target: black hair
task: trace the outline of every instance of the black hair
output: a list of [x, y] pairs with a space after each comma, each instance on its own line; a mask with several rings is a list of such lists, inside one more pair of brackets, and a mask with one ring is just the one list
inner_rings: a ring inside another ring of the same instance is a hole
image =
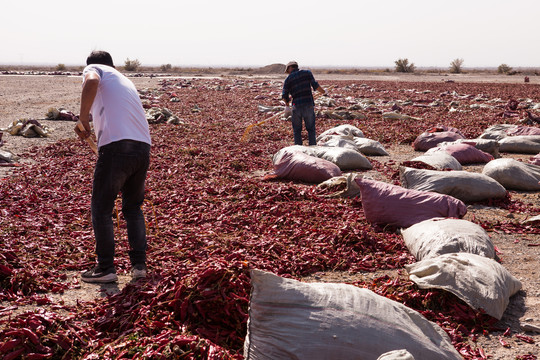
[[110, 66], [114, 68], [115, 67], [111, 56], [108, 52], [104, 51], [92, 51], [90, 55], [87, 57], [86, 64], [89, 65], [94, 64], [98, 64]]

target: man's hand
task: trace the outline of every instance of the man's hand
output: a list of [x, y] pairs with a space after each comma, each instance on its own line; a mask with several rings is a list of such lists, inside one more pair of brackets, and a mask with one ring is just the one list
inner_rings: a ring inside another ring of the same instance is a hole
[[329, 95], [323, 88], [319, 86], [316, 90], [322, 95], [320, 96], [329, 96]]
[[291, 108], [287, 105], [286, 104], [284, 111], [284, 116], [287, 117], [292, 116], [292, 112]]
[[82, 141], [84, 141], [88, 138], [89, 138], [91, 134], [91, 130], [83, 125], [82, 122], [78, 121], [74, 129], [75, 132]]

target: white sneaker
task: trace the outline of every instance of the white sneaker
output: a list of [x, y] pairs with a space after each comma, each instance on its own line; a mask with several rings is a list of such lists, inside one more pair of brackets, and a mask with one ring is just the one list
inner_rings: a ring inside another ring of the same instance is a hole
[[101, 269], [98, 265], [96, 267], [81, 274], [81, 279], [88, 283], [107, 283], [116, 282], [118, 279], [114, 268], [106, 269]]

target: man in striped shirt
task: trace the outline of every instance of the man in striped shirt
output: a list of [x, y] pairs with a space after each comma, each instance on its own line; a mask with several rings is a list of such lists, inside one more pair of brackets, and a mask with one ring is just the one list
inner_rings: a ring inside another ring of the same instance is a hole
[[291, 119], [292, 123], [295, 145], [302, 145], [302, 120], [304, 121], [308, 136], [309, 145], [316, 145], [315, 115], [314, 108], [314, 102], [312, 89], [317, 91], [326, 96], [326, 93], [314, 78], [312, 72], [308, 70], [299, 70], [297, 62], [292, 61], [287, 64], [285, 72], [289, 74], [285, 80], [283, 86], [282, 97], [286, 104], [288, 110], [292, 95], [292, 115]]

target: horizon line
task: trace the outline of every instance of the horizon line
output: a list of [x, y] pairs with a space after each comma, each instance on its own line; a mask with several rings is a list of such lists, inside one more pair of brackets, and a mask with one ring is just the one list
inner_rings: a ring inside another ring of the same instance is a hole
[[[140, 68], [151, 67], [160, 67], [164, 65], [171, 65], [172, 67], [183, 68], [224, 68], [233, 69], [256, 68], [262, 68], [275, 65], [286, 65], [281, 63], [271, 63], [273, 64], [261, 65], [245, 65], [209, 64], [187, 64], [183, 65], [161, 64], [141, 64]], [[386, 69], [395, 67], [395, 65], [390, 66], [382, 65], [371, 65], [367, 66], [357, 65], [306, 65], [301, 68], [322, 69]], [[35, 62], [33, 63], [0, 63], [0, 66], [15, 66], [19, 67], [26, 66], [30, 66], [34, 67], [39, 66], [56, 66], [63, 63], [41, 63]], [[462, 69], [478, 70], [479, 69], [497, 69], [499, 65], [479, 65], [477, 66], [462, 66]], [[426, 66], [415, 66], [416, 69], [447, 69], [451, 66], [424, 65]], [[518, 65], [510, 66], [515, 69], [540, 69], [540, 66]], [[65, 67], [85, 67], [85, 64], [67, 64], [66, 62]]]

